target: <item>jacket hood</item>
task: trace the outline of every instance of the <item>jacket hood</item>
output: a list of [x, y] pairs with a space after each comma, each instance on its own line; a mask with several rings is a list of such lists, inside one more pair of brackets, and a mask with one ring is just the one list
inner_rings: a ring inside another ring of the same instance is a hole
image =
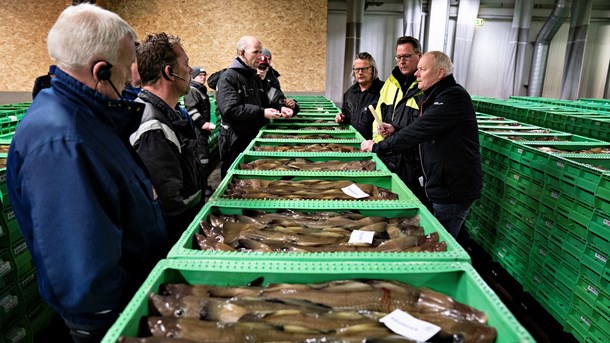
[[236, 57], [229, 66], [228, 68], [230, 69], [234, 69], [239, 72], [239, 73], [248, 75], [249, 74], [256, 75], [256, 69], [252, 68], [244, 63], [239, 57]]

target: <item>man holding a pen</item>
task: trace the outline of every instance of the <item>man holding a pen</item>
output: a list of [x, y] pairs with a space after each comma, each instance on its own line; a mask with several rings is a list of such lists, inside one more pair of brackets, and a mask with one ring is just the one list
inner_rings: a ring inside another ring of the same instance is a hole
[[262, 48], [262, 43], [254, 36], [244, 36], [237, 43], [237, 56], [219, 79], [216, 89], [216, 102], [222, 118], [219, 140], [220, 157], [222, 161], [221, 168], [221, 178], [225, 176], [232, 163], [237, 159], [238, 155], [246, 149], [248, 145], [256, 136], [260, 129], [272, 119], [289, 118], [294, 114], [292, 109], [278, 104], [271, 104], [256, 71], [259, 65]]

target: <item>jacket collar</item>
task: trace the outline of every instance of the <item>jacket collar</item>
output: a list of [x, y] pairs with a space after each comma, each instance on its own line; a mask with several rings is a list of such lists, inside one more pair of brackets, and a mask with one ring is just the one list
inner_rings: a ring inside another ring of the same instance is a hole
[[90, 108], [93, 115], [106, 124], [121, 137], [127, 137], [138, 128], [143, 114], [144, 106], [133, 101], [125, 100], [114, 100], [98, 92], [64, 72], [60, 68], [56, 68], [55, 76], [51, 81], [53, 89], [59, 94], [68, 98], [72, 101], [80, 103], [84, 107]]
[[192, 80], [190, 83], [190, 86], [197, 89], [198, 90], [204, 94], [208, 93], [207, 92], [207, 90], [206, 86], [196, 81]]
[[166, 115], [168, 119], [172, 121], [179, 120], [183, 119], [181, 113], [178, 113], [178, 110], [172, 108], [163, 100], [153, 93], [146, 89], [142, 89], [138, 96], [139, 100], [145, 102], [149, 103]]

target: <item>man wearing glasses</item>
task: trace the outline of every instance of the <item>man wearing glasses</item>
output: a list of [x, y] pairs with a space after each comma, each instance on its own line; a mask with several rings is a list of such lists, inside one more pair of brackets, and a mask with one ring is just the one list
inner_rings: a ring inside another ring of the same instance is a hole
[[[419, 104], [422, 93], [418, 88], [415, 74], [419, 60], [422, 54], [420, 41], [410, 35], [397, 38], [395, 59], [396, 65], [380, 92], [380, 97], [376, 109], [384, 123], [390, 123], [395, 130], [393, 131], [385, 129], [381, 123], [373, 123], [373, 142], [379, 143], [397, 131], [411, 124], [419, 115]], [[423, 175], [417, 146], [381, 158], [391, 171], [397, 174], [422, 203], [432, 210], [431, 204], [425, 192], [421, 178]]]
[[342, 112], [336, 115], [335, 122], [350, 124], [367, 140], [372, 138], [372, 127], [374, 119], [368, 108], [369, 104], [375, 106], [379, 98], [379, 94], [384, 84], [378, 77], [378, 70], [374, 59], [368, 52], [362, 52], [356, 55], [353, 64], [353, 77], [354, 83], [345, 93], [343, 97]]

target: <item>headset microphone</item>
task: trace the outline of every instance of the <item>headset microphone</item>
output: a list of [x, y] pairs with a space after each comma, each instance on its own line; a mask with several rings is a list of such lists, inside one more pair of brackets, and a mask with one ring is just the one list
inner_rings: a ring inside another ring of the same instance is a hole
[[185, 79], [178, 75], [172, 72], [171, 71], [170, 75], [180, 79], [186, 82], [186, 79]]

